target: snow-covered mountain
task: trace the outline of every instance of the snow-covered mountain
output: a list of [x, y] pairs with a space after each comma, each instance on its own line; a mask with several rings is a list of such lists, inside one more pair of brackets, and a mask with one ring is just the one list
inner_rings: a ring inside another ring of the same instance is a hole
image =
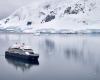
[[17, 10], [12, 14], [8, 17], [7, 18], [0, 21], [0, 30], [23, 32], [42, 32], [58, 33], [75, 32], [87, 32], [96, 31], [100, 32], [99, 29], [100, 31], [100, 0], [47, 0], [49, 1], [34, 2], [28, 5]]

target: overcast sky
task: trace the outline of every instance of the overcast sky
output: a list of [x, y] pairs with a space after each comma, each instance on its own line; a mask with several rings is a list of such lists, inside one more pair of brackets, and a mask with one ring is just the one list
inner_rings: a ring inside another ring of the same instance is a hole
[[22, 6], [26, 5], [32, 2], [36, 1], [38, 0], [0, 0], [0, 19], [7, 17], [9, 15], [17, 9], [21, 7]]

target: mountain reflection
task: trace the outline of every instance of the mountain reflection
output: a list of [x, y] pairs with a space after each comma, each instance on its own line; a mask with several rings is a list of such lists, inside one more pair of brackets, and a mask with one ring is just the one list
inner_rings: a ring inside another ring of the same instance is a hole
[[53, 51], [55, 46], [53, 41], [49, 39], [46, 39], [45, 41], [46, 51], [48, 52]]
[[69, 59], [72, 58], [76, 59], [80, 57], [79, 55], [80, 55], [78, 50], [76, 48], [72, 48], [72, 49], [69, 48], [65, 50], [66, 57]]
[[29, 61], [14, 59], [16, 58], [5, 57], [6, 61], [10, 64], [16, 68], [16, 71], [19, 67], [23, 72], [27, 70], [28, 70], [34, 66], [38, 66], [39, 64], [38, 60], [37, 62], [29, 62]]
[[44, 39], [42, 40], [44, 41], [40, 41], [40, 43], [38, 47], [39, 47], [40, 51], [44, 53], [46, 56], [47, 57], [51, 57], [49, 56], [54, 55], [55, 49], [55, 42], [52, 40], [48, 38]]
[[[88, 49], [87, 45], [86, 45], [88, 41], [86, 39], [82, 39], [81, 42], [80, 44], [79, 42], [79, 48], [78, 45], [74, 45], [73, 43], [73, 46], [69, 47], [67, 47], [64, 51], [64, 53], [67, 59], [72, 59], [83, 62], [90, 62], [90, 57], [92, 57], [87, 54], [93, 54], [88, 52], [90, 52]], [[86, 58], [84, 57], [88, 57], [88, 59]]]

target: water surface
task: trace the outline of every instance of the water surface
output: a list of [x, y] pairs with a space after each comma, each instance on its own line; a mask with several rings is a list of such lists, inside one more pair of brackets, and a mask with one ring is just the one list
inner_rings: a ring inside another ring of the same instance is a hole
[[[0, 80], [100, 80], [100, 35], [45, 35], [35, 36], [32, 34], [0, 34]], [[34, 52], [39, 54], [40, 55], [39, 60], [39, 65], [25, 63], [17, 61], [11, 60], [5, 58], [5, 50], [10, 46], [16, 42], [22, 43], [25, 42], [27, 46], [28, 45], [32, 46], [32, 48], [34, 51]]]

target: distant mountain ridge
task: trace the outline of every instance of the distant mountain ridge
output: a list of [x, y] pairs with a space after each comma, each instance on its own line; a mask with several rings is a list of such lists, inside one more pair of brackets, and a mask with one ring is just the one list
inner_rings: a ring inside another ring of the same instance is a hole
[[34, 3], [34, 2], [28, 5], [17, 10], [12, 14], [5, 19], [1, 20], [0, 23], [0, 29], [4, 30], [14, 30], [14, 31], [18, 30], [24, 32], [34, 32], [34, 31], [42, 29], [42, 30], [45, 29], [64, 30], [64, 29], [71, 30], [75, 30], [92, 29], [100, 29], [99, 23], [100, 17], [100, 6], [99, 8], [100, 1], [98, 0], [53, 0], [49, 0], [48, 2], [42, 1], [44, 2], [40, 2]]

